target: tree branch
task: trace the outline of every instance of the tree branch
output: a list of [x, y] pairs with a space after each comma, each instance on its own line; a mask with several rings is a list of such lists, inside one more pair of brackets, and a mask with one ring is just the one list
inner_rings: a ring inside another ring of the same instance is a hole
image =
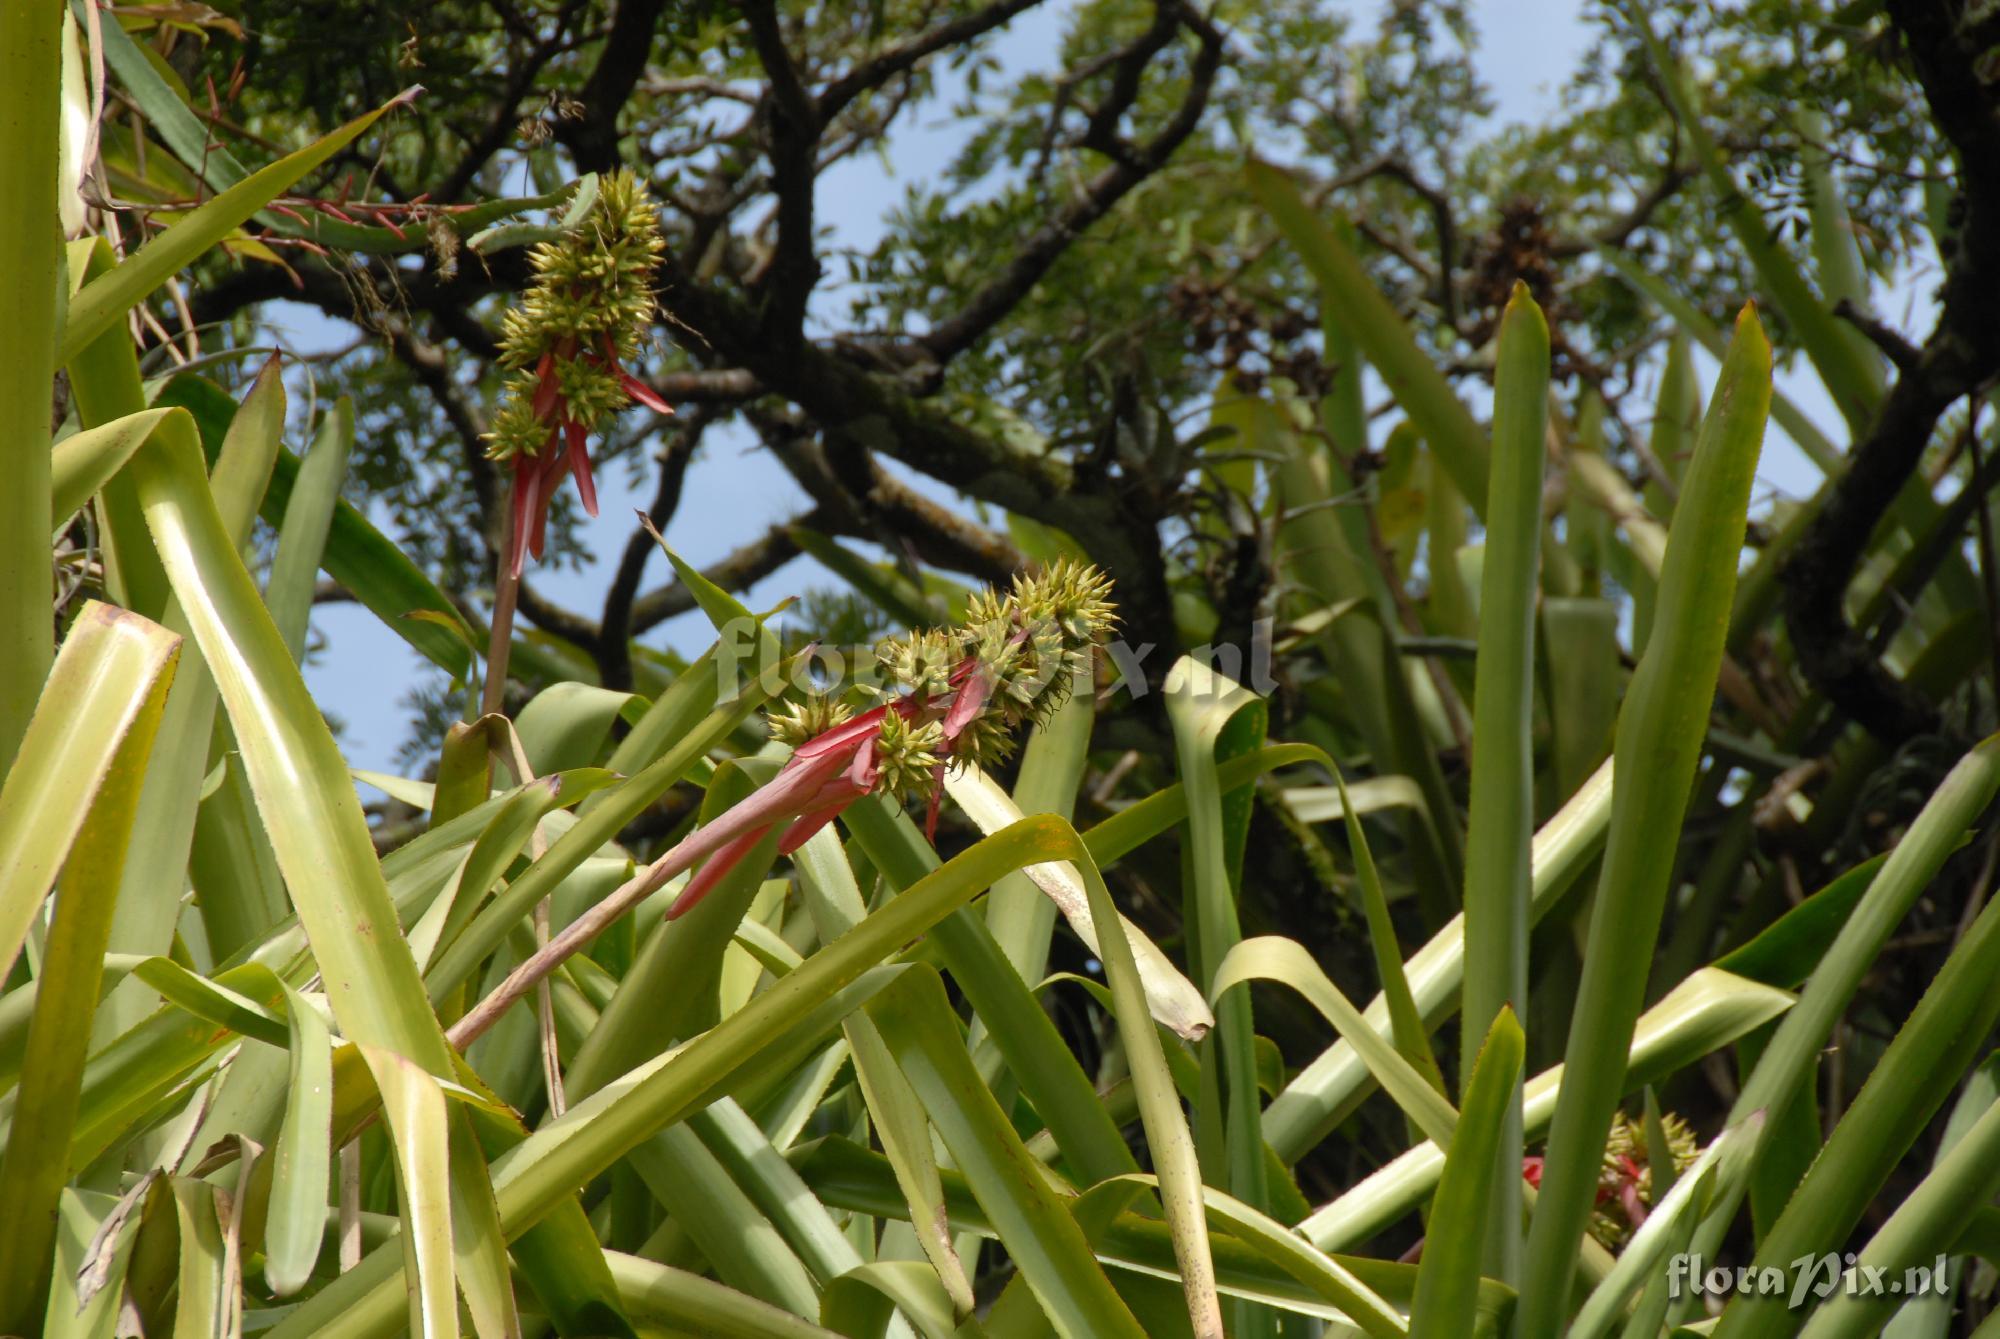
[[[970, 347], [1020, 302], [1075, 239], [1164, 164], [1193, 131], [1205, 109], [1223, 53], [1221, 33], [1178, 0], [1161, 0], [1159, 13], [1191, 28], [1201, 44], [1191, 70], [1188, 90], [1174, 117], [1146, 145], [1115, 154], [1113, 163], [1083, 187], [1080, 197], [1029, 237], [997, 278], [977, 292], [958, 312], [938, 322], [918, 341], [940, 365]], [[1084, 142], [1103, 148], [1100, 130], [1108, 114], [1112, 127], [1136, 98], [1140, 63], [1130, 67], [1121, 62], [1112, 95], [1095, 112]], [[1146, 52], [1148, 58], [1171, 37], [1174, 24], [1169, 22], [1167, 36]]]
[[1914, 372], [1921, 363], [1922, 351], [1912, 344], [1897, 331], [1844, 296], [1833, 307], [1834, 314], [1850, 323], [1874, 344], [1900, 372]]
[[932, 404], [907, 393], [895, 379], [877, 376], [809, 341], [783, 355], [759, 336], [755, 317], [741, 300], [721, 288], [693, 280], [670, 254], [664, 266], [663, 306], [706, 346], [705, 356], [746, 368], [770, 391], [784, 396], [806, 412], [831, 448], [847, 440], [899, 459], [932, 478], [982, 500], [1051, 525], [1077, 538], [1118, 585], [1128, 625], [1164, 646], [1176, 636], [1156, 527], [1161, 517], [1144, 487], [1074, 488], [1075, 472], [1064, 456], [1027, 450], [961, 425]]
[[849, 439], [837, 460], [798, 422], [767, 414], [750, 415], [766, 445], [810, 496], [835, 518], [835, 530], [882, 543], [885, 548], [906, 547], [925, 563], [968, 574], [989, 583], [1003, 584], [1026, 563], [1019, 551], [1003, 536], [923, 496], [887, 471], [871, 453]]
[[1585, 237], [1558, 238], [1549, 245], [1548, 253], [1553, 259], [1572, 258], [1603, 247], [1622, 247], [1632, 235], [1649, 222], [1654, 213], [1701, 172], [1694, 164], [1673, 163], [1669, 165], [1655, 183], [1635, 200], [1631, 207]]
[[563, 36], [578, 7], [578, 0], [567, 0], [556, 20], [554, 32], [546, 39], [534, 38], [528, 53], [513, 59], [503, 91], [495, 101], [486, 125], [469, 142], [466, 152], [442, 184], [430, 194], [439, 203], [459, 202], [492, 157], [509, 142], [516, 130], [520, 105], [549, 61], [565, 47]]
[[1439, 264], [1436, 272], [1439, 307], [1446, 325], [1456, 328], [1458, 320], [1453, 272], [1458, 262], [1457, 228], [1450, 199], [1444, 191], [1424, 180], [1402, 159], [1394, 155], [1384, 155], [1336, 178], [1330, 187], [1337, 190], [1377, 177], [1386, 177], [1397, 182], [1422, 199], [1431, 210], [1439, 253]]
[[524, 575], [518, 586], [518, 610], [540, 629], [573, 643], [601, 664], [600, 655], [604, 642], [601, 628], [597, 623], [542, 596]]
[[2000, 91], [1976, 75], [1980, 54], [2000, 41], [2000, 19], [1961, 28], [1951, 6], [1924, 0], [1890, 0], [1889, 7], [1937, 123], [1956, 150], [1966, 211], [1958, 245], [1950, 256], [1937, 323], [1917, 357], [1900, 375], [1783, 570], [1787, 622], [1803, 673], [1830, 701], [1891, 747], [1939, 728], [1938, 710], [1924, 695], [1891, 674], [1845, 617], [1844, 598], [1861, 554], [1886, 509], [1912, 477], [1941, 415], [1952, 402], [1975, 391], [2000, 371], [2000, 308], [1990, 298], [2000, 280]]
[[580, 172], [607, 172], [618, 166], [619, 116], [646, 67], [658, 22], [665, 8], [665, 0], [620, 0], [609, 30], [602, 55], [578, 96], [585, 109], [583, 117], [557, 124], [556, 137], [569, 149]]
[[776, 199], [777, 238], [765, 274], [761, 334], [787, 350], [803, 341], [806, 307], [821, 272], [813, 237], [817, 148], [824, 123], [787, 50], [773, 0], [756, 0], [741, 6], [751, 32], [757, 55], [770, 81], [773, 97], [767, 107], [768, 153]]
[[655, 392], [668, 401], [678, 403], [702, 403], [733, 402], [752, 399], [764, 392], [754, 376], [744, 368], [663, 372], [647, 380]]
[[1014, 17], [1038, 4], [1042, 0], [1004, 0], [973, 13], [934, 26], [905, 41], [874, 55], [824, 87], [817, 98], [818, 115], [823, 122], [830, 122], [857, 96], [880, 85], [938, 51], [964, 43], [1010, 21]]

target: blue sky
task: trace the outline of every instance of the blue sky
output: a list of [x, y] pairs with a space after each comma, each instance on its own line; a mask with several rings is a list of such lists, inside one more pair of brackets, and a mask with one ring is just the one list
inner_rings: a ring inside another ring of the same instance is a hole
[[[306, 677], [320, 703], [344, 725], [341, 741], [351, 766], [388, 771], [406, 728], [402, 697], [423, 676], [418, 659], [394, 633], [356, 605], [318, 606], [313, 621], [329, 648], [307, 666]], [[804, 493], [747, 436], [710, 433], [687, 478], [683, 499], [666, 535], [678, 551], [697, 564], [710, 563], [805, 505]], [[1473, 7], [1481, 36], [1479, 68], [1494, 97], [1499, 121], [1531, 121], [1549, 112], [1589, 40], [1574, 0], [1484, 0]], [[945, 97], [898, 130], [893, 164], [872, 156], [848, 159], [822, 178], [818, 212], [839, 245], [868, 247], [882, 234], [884, 215], [909, 185], [939, 170], [958, 149], [965, 131], [947, 118]], [[534, 574], [538, 587], [557, 600], [592, 613], [601, 602], [606, 573], [631, 531], [633, 511], [650, 497], [650, 479], [632, 489], [621, 466], [600, 476], [600, 517], [583, 523], [581, 539], [600, 559], [580, 572], [546, 567]], [[1054, 65], [1060, 4], [1023, 16], [998, 38], [993, 51], [1011, 73]], [[271, 319], [293, 346], [306, 351], [351, 338], [305, 308], [274, 307]], [[1763, 473], [1767, 485], [1791, 494], [1805, 491], [1815, 477], [1793, 448], [1772, 434]], [[797, 561], [749, 592], [747, 603], [766, 606], [814, 582], [815, 572]], [[706, 626], [697, 612], [663, 625], [646, 640], [692, 652], [707, 644]], [[1815, 419], [1835, 429], [1839, 419], [1812, 376], [1794, 374], [1782, 381]], [[643, 590], [663, 580], [664, 560], [651, 562]], [[1903, 317], [1903, 301], [1884, 303], [1893, 319]], [[1378, 5], [1351, 6], [1369, 16]]]

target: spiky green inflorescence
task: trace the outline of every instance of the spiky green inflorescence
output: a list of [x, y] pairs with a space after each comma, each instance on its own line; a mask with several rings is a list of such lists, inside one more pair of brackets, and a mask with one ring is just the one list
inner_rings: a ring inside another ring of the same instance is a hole
[[[1657, 1204], [1644, 1122], [1621, 1113], [1616, 1114], [1607, 1138], [1600, 1177], [1600, 1199], [1591, 1217], [1590, 1234], [1609, 1249], [1619, 1249], [1635, 1229], [1620, 1200], [1625, 1188], [1631, 1185], [1649, 1208]], [[1688, 1168], [1700, 1153], [1694, 1131], [1675, 1113], [1662, 1113], [1662, 1124], [1677, 1175]]]
[[999, 712], [983, 712], [972, 720], [954, 743], [952, 761], [954, 765], [971, 764], [986, 770], [1002, 765], [1012, 757], [1017, 747], [1017, 740], [1013, 729]]
[[967, 622], [951, 636], [991, 690], [986, 708], [966, 728], [953, 749], [954, 758], [990, 765], [1009, 757], [1014, 745], [1013, 732], [1025, 723], [1042, 721], [1065, 700], [1080, 677], [1088, 675], [1094, 654], [1117, 625], [1109, 579], [1093, 567], [1065, 559], [1038, 573], [1019, 575], [1005, 595], [984, 588], [969, 600]]
[[877, 744], [878, 783], [883, 790], [899, 797], [923, 800], [929, 797], [937, 768], [944, 759], [944, 738], [941, 724], [934, 720], [914, 724], [896, 710], [884, 714]]
[[962, 629], [924, 629], [881, 641], [876, 648], [876, 656], [886, 680], [903, 695], [937, 697], [951, 691], [951, 675], [970, 651]]
[[[879, 787], [901, 797], [927, 798], [939, 766], [995, 766], [1013, 755], [1020, 726], [1042, 720], [1064, 700], [1080, 676], [1089, 674], [1094, 654], [1116, 626], [1110, 581], [1093, 567], [1064, 559], [1039, 573], [1019, 575], [1004, 594], [985, 588], [970, 598], [966, 622], [951, 628], [919, 630], [880, 641], [875, 652], [885, 685], [871, 695], [890, 699], [876, 747]], [[852, 718], [838, 701], [816, 696], [771, 715], [772, 736], [794, 747]], [[980, 708], [957, 722], [955, 738], [944, 735], [945, 722], [966, 693], [976, 695]]]
[[[656, 209], [643, 183], [628, 170], [601, 177], [597, 201], [580, 225], [556, 240], [539, 244], [530, 255], [535, 278], [519, 304], [504, 314], [501, 361], [509, 371], [502, 404], [486, 435], [486, 454], [497, 461], [541, 452], [555, 423], [565, 420], [590, 430], [631, 403], [621, 368], [637, 358], [656, 306], [651, 280], [665, 249]], [[544, 374], [554, 378], [555, 403], [550, 405]]]
[[813, 693], [797, 703], [787, 705], [781, 710], [770, 713], [769, 722], [773, 738], [794, 748], [813, 738], [846, 722], [852, 717], [852, 711], [844, 702]]

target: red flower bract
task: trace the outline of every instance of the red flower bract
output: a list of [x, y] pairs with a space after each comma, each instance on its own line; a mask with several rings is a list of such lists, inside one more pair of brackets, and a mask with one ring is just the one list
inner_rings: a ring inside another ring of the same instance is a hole
[[[585, 426], [567, 414], [560, 391], [558, 350], [544, 353], [536, 368], [536, 384], [531, 407], [535, 418], [550, 427], [540, 452], [515, 455], [512, 503], [512, 546], [509, 555], [510, 572], [518, 579], [529, 555], [539, 560], [544, 552], [548, 511], [564, 473], [575, 474], [579, 498], [588, 516], [598, 515], [598, 504]], [[633, 399], [660, 413], [671, 414], [673, 410], [660, 396], [620, 365], [613, 344], [607, 336], [602, 358], [593, 353], [574, 354], [572, 341], [563, 341], [569, 356], [585, 358], [610, 372]]]

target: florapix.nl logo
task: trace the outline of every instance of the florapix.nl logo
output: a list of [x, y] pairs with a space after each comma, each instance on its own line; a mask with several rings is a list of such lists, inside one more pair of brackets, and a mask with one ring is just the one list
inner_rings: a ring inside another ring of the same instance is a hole
[[[787, 656], [776, 654], [776, 639], [759, 618], [732, 618], [720, 624], [718, 640], [709, 657], [722, 702], [732, 701], [747, 683], [755, 682], [765, 697], [776, 697], [789, 690], [834, 696], [853, 688], [879, 693], [890, 680], [876, 645], [843, 646], [814, 642]], [[1121, 692], [1138, 699], [1155, 690], [1155, 679], [1171, 693], [1177, 687], [1220, 694], [1245, 688], [1266, 698], [1278, 689], [1272, 671], [1276, 634], [1273, 619], [1262, 618], [1252, 621], [1248, 647], [1229, 643], [1201, 646], [1185, 652], [1185, 660], [1212, 673], [1187, 677], [1185, 684], [1177, 684], [1166, 647], [1114, 637], [1103, 645], [1099, 665], [1085, 667], [1070, 691], [1094, 692], [1102, 699]]]
[[1856, 1253], [1804, 1255], [1784, 1265], [1710, 1265], [1700, 1254], [1676, 1253], [1668, 1262], [1668, 1291], [1670, 1299], [1743, 1296], [1783, 1297], [1793, 1309], [1839, 1294], [1856, 1297], [1915, 1297], [1943, 1291], [1947, 1284], [1947, 1256], [1939, 1254], [1933, 1262], [1899, 1269], [1863, 1263]]

